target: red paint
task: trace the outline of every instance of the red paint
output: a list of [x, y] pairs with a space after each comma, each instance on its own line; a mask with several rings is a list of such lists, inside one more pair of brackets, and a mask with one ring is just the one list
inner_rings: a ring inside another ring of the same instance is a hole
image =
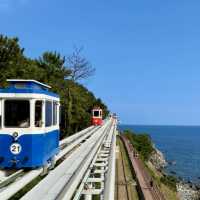
[[94, 108], [92, 111], [92, 125], [98, 126], [103, 124], [102, 113], [102, 109], [100, 108]]

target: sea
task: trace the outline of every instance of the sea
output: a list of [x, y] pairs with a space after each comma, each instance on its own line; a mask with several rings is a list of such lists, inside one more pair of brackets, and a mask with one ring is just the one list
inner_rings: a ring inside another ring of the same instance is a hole
[[187, 182], [188, 181], [192, 182], [196, 184], [200, 184], [200, 126], [161, 126], [139, 125], [119, 125], [118, 129], [122, 131], [125, 130], [131, 130], [138, 134], [144, 133], [149, 134], [152, 140], [155, 145], [165, 156], [166, 160], [170, 163], [165, 170], [169, 174], [174, 175], [183, 180]]

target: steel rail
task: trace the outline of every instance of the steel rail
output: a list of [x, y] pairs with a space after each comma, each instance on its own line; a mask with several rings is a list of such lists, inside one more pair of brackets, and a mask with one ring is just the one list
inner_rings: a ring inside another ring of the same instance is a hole
[[24, 174], [24, 170], [22, 169], [23, 170], [18, 170], [14, 173], [9, 176], [4, 178], [0, 180], [0, 188], [3, 188], [4, 187], [19, 177]]
[[[98, 159], [99, 153], [103, 150], [101, 150], [103, 146], [108, 145], [106, 144], [110, 143], [109, 135], [113, 135], [112, 134], [108, 134], [99, 148], [98, 151], [93, 159], [93, 160], [84, 176], [84, 177], [79, 186], [77, 190], [76, 191], [75, 196], [73, 196], [73, 200], [79, 200], [81, 198], [81, 194], [84, 188], [85, 183], [89, 180], [90, 175], [95, 163]], [[93, 174], [94, 173], [104, 173], [108, 170], [103, 169], [105, 170], [94, 170]], [[96, 189], [96, 191], [98, 190], [98, 194], [102, 193], [103, 192], [103, 188], [100, 189]], [[109, 132], [112, 133], [112, 130]], [[106, 158], [105, 160], [107, 160]], [[94, 192], [94, 189], [93, 190]]]
[[91, 150], [94, 146], [95, 142], [99, 140], [102, 136], [103, 131], [106, 129], [109, 124], [107, 121], [106, 124], [102, 127], [84, 143], [76, 150], [65, 160], [57, 167], [45, 178], [22, 198], [22, 200], [26, 200], [26, 199], [30, 200], [35, 199], [56, 199], [59, 195], [65, 185], [73, 178], [76, 173], [76, 170], [89, 154]]
[[98, 150], [98, 151], [92, 162], [89, 167], [85, 174], [85, 175], [79, 186], [79, 187], [76, 191], [76, 193], [74, 197], [73, 196], [73, 200], [79, 200], [81, 197], [81, 192], [83, 191], [85, 182], [86, 182], [89, 177], [92, 170], [92, 168], [97, 158], [99, 151], [100, 153], [101, 148], [101, 146]]
[[63, 149], [59, 153], [56, 157], [56, 161], [63, 157], [63, 156], [69, 152], [75, 147], [83, 141], [92, 136], [100, 127], [95, 127], [93, 128], [88, 130], [88, 132], [83, 134], [84, 135], [80, 136], [80, 138], [75, 140], [73, 143], [71, 143]]
[[74, 141], [78, 138], [81, 137], [88, 132], [95, 128], [95, 126], [91, 126], [75, 134], [73, 134], [73, 135], [63, 139], [59, 142], [59, 146], [65, 145], [70, 143]]
[[75, 193], [76, 189], [80, 183], [82, 179], [83, 179], [85, 174], [89, 168], [90, 165], [94, 159], [95, 159], [99, 149], [100, 149], [103, 144], [103, 142], [111, 127], [108, 127], [108, 129], [106, 129], [101, 137], [93, 146], [92, 151], [91, 151], [89, 156], [87, 156], [87, 160], [84, 160], [84, 164], [83, 162], [77, 170], [77, 172], [73, 178], [73, 181], [69, 181], [72, 183], [67, 184], [63, 190], [56, 199], [59, 200], [67, 200], [72, 198], [74, 193]]

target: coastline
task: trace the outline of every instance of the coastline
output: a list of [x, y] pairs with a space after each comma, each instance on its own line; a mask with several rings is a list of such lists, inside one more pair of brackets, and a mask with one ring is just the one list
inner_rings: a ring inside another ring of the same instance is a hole
[[[181, 152], [185, 153], [184, 145], [186, 145], [185, 143], [181, 143], [182, 145], [177, 146], [176, 139], [180, 137], [180, 131], [181, 133], [181, 139], [187, 141], [189, 140], [194, 147], [198, 147], [197, 140], [198, 139], [197, 134], [200, 129], [185, 129], [185, 127], [179, 127], [179, 129], [174, 128], [173, 126], [168, 129], [162, 129], [162, 127], [152, 127], [147, 126], [143, 127], [139, 126], [138, 127], [132, 126], [126, 126], [122, 125], [118, 127], [123, 133], [139, 135], [150, 135], [151, 144], [154, 150], [153, 152], [155, 157], [151, 160], [155, 164], [153, 165], [149, 162], [150, 158], [146, 161], [147, 169], [149, 168], [149, 172], [161, 188], [163, 192], [166, 196], [166, 199], [173, 200], [196, 200], [200, 199], [200, 187], [199, 183], [194, 180], [193, 182], [185, 178], [180, 176], [178, 171], [170, 171], [171, 165], [176, 165], [180, 167], [180, 161], [179, 157], [174, 157], [170, 156], [172, 160], [168, 160], [169, 151], [171, 155], [176, 153], [176, 156]], [[188, 156], [199, 155], [194, 150], [194, 155], [191, 145], [189, 146], [189, 153], [187, 150]], [[191, 167], [187, 172], [187, 175], [190, 176], [190, 171], [193, 171]], [[196, 173], [195, 179], [198, 179], [198, 173]], [[145, 145], [145, 139], [140, 138], [144, 143]], [[173, 137], [170, 135], [167, 133], [173, 133]], [[158, 148], [155, 144], [161, 144]], [[143, 152], [141, 150], [141, 154], [142, 153], [147, 150], [146, 147]], [[191, 138], [195, 138], [195, 142], [191, 139]], [[168, 151], [162, 152], [163, 149]], [[190, 137], [188, 137], [188, 133], [190, 133]], [[189, 167], [188, 163], [185, 164]], [[197, 158], [196, 161], [200, 161]]]
[[169, 165], [163, 171], [170, 175], [174, 175], [185, 182], [191, 182], [196, 184], [200, 184], [200, 178], [199, 169], [200, 163], [199, 150], [200, 130], [200, 126], [167, 126], [163, 125], [159, 126], [145, 125], [144, 126], [138, 125], [127, 125], [121, 124], [118, 126], [121, 131], [131, 130], [129, 131], [136, 134], [148, 134], [153, 142], [155, 143], [157, 148], [163, 152]]
[[164, 170], [168, 165], [172, 164], [171, 162], [167, 161], [164, 154], [153, 144], [153, 147], [155, 151], [153, 152], [151, 158], [150, 156], [149, 162], [154, 166], [158, 173], [160, 173], [164, 176], [169, 175], [175, 177], [177, 181], [176, 185], [178, 196], [180, 199], [181, 200], [199, 200], [200, 198], [200, 185], [191, 181], [187, 182], [188, 181], [184, 181], [181, 178], [176, 176], [177, 175], [172, 175], [168, 173], [165, 171]]

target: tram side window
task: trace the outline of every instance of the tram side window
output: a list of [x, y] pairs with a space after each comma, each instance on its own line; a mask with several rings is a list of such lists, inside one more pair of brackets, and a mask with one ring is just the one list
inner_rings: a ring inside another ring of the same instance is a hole
[[2, 127], [2, 101], [0, 99], [0, 130]]
[[99, 117], [99, 111], [94, 111], [94, 117]]
[[42, 127], [42, 112], [43, 102], [41, 101], [36, 101], [35, 106], [35, 127]]
[[50, 101], [46, 101], [45, 111], [46, 117], [45, 122], [45, 126], [48, 127], [52, 125], [52, 102]]
[[30, 102], [27, 100], [6, 100], [4, 105], [5, 105], [4, 109], [5, 121], [4, 120], [5, 127], [11, 127], [26, 128], [30, 127]]
[[54, 102], [53, 105], [53, 125], [57, 125], [57, 109], [58, 107], [56, 102]]

